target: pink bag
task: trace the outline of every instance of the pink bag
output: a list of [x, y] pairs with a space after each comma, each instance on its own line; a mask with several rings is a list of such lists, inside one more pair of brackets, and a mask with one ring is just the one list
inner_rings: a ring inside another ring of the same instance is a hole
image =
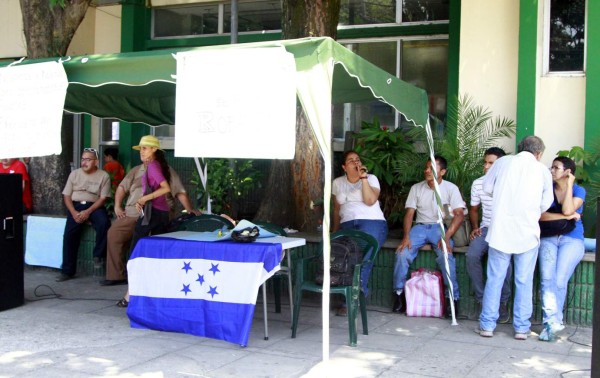
[[407, 306], [406, 316], [425, 317], [443, 317], [444, 313], [444, 299], [443, 280], [440, 271], [428, 271], [422, 268], [411, 274], [411, 278], [407, 281], [404, 287]]

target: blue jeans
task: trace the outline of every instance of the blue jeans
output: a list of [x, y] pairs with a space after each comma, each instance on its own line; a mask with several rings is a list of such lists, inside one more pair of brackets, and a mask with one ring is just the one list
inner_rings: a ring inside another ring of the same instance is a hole
[[[377, 240], [380, 250], [387, 239], [388, 231], [387, 221], [381, 220], [376, 220], [358, 219], [355, 220], [344, 222], [340, 224], [340, 229], [345, 229], [358, 230], [366, 233], [372, 236]], [[371, 262], [363, 265], [361, 272], [361, 287], [366, 296], [368, 293], [368, 284], [373, 265]], [[363, 261], [368, 260], [374, 251], [370, 251], [364, 256]]]
[[529, 333], [531, 324], [530, 319], [533, 309], [532, 297], [533, 293], [533, 278], [538, 252], [538, 246], [526, 252], [519, 254], [508, 254], [489, 247], [488, 255], [487, 280], [484, 293], [482, 311], [480, 317], [480, 329], [488, 331], [492, 331], [496, 328], [496, 324], [499, 314], [500, 294], [511, 258], [514, 258], [514, 277], [516, 290], [513, 305], [513, 326], [516, 333]]
[[[487, 226], [486, 227], [481, 228], [481, 235], [470, 241], [466, 257], [467, 271], [473, 286], [475, 299], [482, 304], [485, 285], [483, 275], [483, 263], [482, 265], [483, 256], [488, 253], [488, 244], [485, 240], [488, 230]], [[502, 289], [500, 302], [507, 303], [510, 299], [511, 293], [512, 269], [512, 263], [509, 265]]]
[[416, 257], [420, 248], [427, 244], [431, 244], [437, 256], [436, 262], [442, 273], [446, 289], [446, 297], [450, 298], [449, 291], [448, 275], [453, 285], [454, 300], [459, 300], [459, 289], [456, 274], [455, 259], [453, 254], [448, 254], [448, 260], [449, 272], [446, 271], [444, 260], [443, 251], [437, 246], [441, 236], [441, 230], [439, 224], [418, 224], [413, 226], [410, 232], [410, 238], [412, 245], [411, 249], [406, 248], [402, 251], [396, 252], [396, 258], [394, 270], [394, 290], [403, 290], [406, 282], [408, 272], [410, 265]]
[[[86, 223], [77, 223], [74, 219], [70, 212], [67, 211], [67, 218], [63, 238], [63, 251], [62, 274], [70, 276], [74, 276], [76, 272], [81, 233]], [[93, 257], [101, 258], [106, 255], [107, 245], [107, 233], [111, 223], [105, 207], [100, 207], [90, 214], [88, 218], [92, 225], [96, 233], [96, 238], [93, 253]], [[82, 204], [75, 202], [72, 204], [77, 212], [83, 211], [91, 207], [93, 203]]]
[[540, 239], [539, 255], [543, 316], [543, 323], [563, 323], [563, 310], [565, 302], [569, 280], [585, 253], [583, 240], [566, 236], [553, 236]]

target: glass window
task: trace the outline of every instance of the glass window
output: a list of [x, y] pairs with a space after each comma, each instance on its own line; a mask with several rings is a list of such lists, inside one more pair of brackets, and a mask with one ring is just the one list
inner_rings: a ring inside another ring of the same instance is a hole
[[585, 24], [585, 0], [550, 0], [550, 6], [549, 39], [549, 71], [554, 72], [577, 71], [583, 71], [584, 66]]
[[217, 34], [219, 23], [219, 6], [215, 4], [211, 5], [199, 5], [179, 7], [157, 8], [153, 8], [153, 29], [155, 38], [187, 36], [211, 34]]
[[448, 73], [448, 40], [428, 39], [426, 40], [414, 40], [402, 42], [401, 58], [401, 73], [400, 78], [405, 81], [426, 90], [429, 97], [429, 113], [441, 120], [445, 122], [446, 112]]
[[397, 0], [342, 0], [339, 18], [339, 25], [364, 25], [371, 24], [396, 23], [396, 6]]
[[[280, 0], [272, 1], [266, 1], [241, 2], [238, 3], [238, 32], [266, 31], [281, 30], [281, 25], [282, 9]], [[224, 15], [224, 33], [231, 33], [231, 5], [226, 3]]]
[[402, 0], [402, 22], [421, 22], [436, 21], [449, 20], [449, 0]]
[[[412, 40], [395, 40], [375, 42], [361, 41], [346, 45], [348, 48], [372, 63], [403, 80], [426, 90], [429, 97], [429, 112], [444, 123], [446, 118], [447, 87], [448, 79], [448, 39], [414, 39]], [[344, 138], [345, 131], [359, 131], [363, 121], [372, 121], [374, 117], [378, 118], [382, 126], [408, 128], [414, 126], [390, 106], [378, 101], [374, 102], [339, 105], [334, 106], [332, 117], [334, 138]], [[396, 62], [401, 62], [399, 66]]]

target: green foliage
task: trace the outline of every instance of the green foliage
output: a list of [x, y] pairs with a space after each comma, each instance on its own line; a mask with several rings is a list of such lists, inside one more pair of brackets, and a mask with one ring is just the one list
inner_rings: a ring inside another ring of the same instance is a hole
[[597, 203], [597, 199], [600, 194], [600, 173], [598, 163], [600, 159], [600, 139], [592, 141], [590, 149], [586, 150], [579, 146], [574, 146], [569, 150], [561, 150], [557, 152], [557, 156], [565, 156], [571, 158], [577, 166], [575, 175], [578, 184], [584, 186], [587, 192], [586, 199], [586, 206], [595, 209]]
[[197, 205], [205, 210], [208, 196], [210, 193], [212, 212], [218, 214], [225, 213], [234, 216], [235, 202], [260, 184], [261, 172], [254, 168], [252, 160], [207, 159], [205, 159], [208, 169], [207, 189], [205, 190], [200, 180], [198, 172], [193, 172], [191, 182], [196, 185], [197, 195]]

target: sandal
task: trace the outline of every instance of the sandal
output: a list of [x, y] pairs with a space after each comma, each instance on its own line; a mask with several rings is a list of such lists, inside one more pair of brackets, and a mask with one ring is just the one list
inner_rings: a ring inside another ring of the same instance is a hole
[[123, 298], [117, 302], [116, 305], [118, 307], [124, 308], [128, 307], [128, 303], [130, 303], [124, 298]]

